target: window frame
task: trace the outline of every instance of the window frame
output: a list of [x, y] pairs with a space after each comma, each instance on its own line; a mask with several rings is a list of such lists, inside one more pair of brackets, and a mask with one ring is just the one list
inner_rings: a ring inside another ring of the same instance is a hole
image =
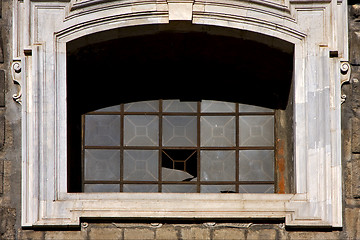
[[[205, 100], [201, 101], [191, 102], [196, 109], [192, 109], [192, 111], [167, 111], [164, 106], [168, 101], [161, 99], [155, 100], [135, 102], [135, 104], [142, 104], [149, 103], [156, 104], [157, 107], [151, 111], [129, 110], [125, 109], [126, 104], [120, 104], [116, 111], [108, 111], [103, 109], [99, 109], [86, 113], [82, 115], [82, 192], [87, 192], [84, 190], [86, 184], [106, 184], [119, 185], [119, 192], [124, 192], [124, 184], [151, 184], [154, 186], [158, 185], [157, 192], [161, 192], [163, 184], [188, 184], [196, 186], [198, 194], [202, 186], [221, 185], [230, 185], [234, 187], [233, 191], [239, 193], [241, 185], [266, 185], [274, 187], [272, 193], [274, 193], [276, 184], [275, 177], [275, 151], [275, 139], [276, 135], [275, 122], [275, 118], [276, 110], [267, 108], [253, 107], [253, 111], [250, 110], [242, 111], [239, 103], [226, 102], [222, 101], [209, 101]], [[195, 152], [195, 159], [193, 159], [197, 168], [196, 181], [184, 182], [177, 180], [164, 180], [160, 169], [164, 160], [161, 156], [169, 150], [179, 151], [183, 150], [192, 152], [191, 157]], [[108, 149], [119, 151], [119, 178], [116, 180], [86, 179], [85, 174], [86, 170], [85, 155], [87, 150], [110, 150]], [[247, 179], [240, 180], [240, 155], [243, 150], [252, 151], [272, 151], [272, 167], [273, 165], [272, 179], [252, 180]], [[220, 151], [229, 153], [233, 152], [233, 161], [234, 179], [230, 180], [205, 180], [199, 177], [202, 168], [201, 155], [203, 151]], [[125, 159], [124, 155], [127, 150], [156, 151], [158, 155], [156, 163], [157, 167], [156, 175], [156, 179], [137, 180], [135, 179], [128, 180], [125, 178], [126, 174]], [[157, 119], [158, 132], [157, 133], [157, 144], [146, 145], [130, 144], [125, 144], [125, 119], [132, 116], [155, 116]], [[110, 145], [95, 143], [86, 144], [86, 118], [89, 116], [118, 116], [119, 124], [118, 128], [119, 140], [118, 144], [110, 144]], [[224, 146], [220, 145], [205, 145], [201, 144], [202, 120], [208, 117], [232, 117], [233, 126], [234, 130], [233, 143]], [[267, 121], [271, 121], [272, 143], [264, 144], [249, 144], [241, 145], [241, 139], [240, 130], [242, 126], [240, 122], [243, 117], [267, 117]], [[169, 117], [191, 117], [196, 127], [196, 136], [193, 142], [184, 145], [164, 143], [164, 122]], [[226, 111], [203, 110], [202, 108], [205, 102], [212, 104], [229, 104], [234, 109]], [[242, 104], [246, 106], [253, 106], [251, 105]]]
[[[347, 31], [346, 27], [347, 13], [346, 1], [332, 0], [311, 1], [310, 6], [306, 1], [290, 0], [281, 5], [274, 0], [267, 3], [252, 3], [239, 1], [239, 6], [247, 10], [245, 15], [236, 5], [229, 5], [226, 0], [221, 0], [217, 4], [186, 1], [170, 1], [138, 2], [130, 8], [116, 1], [108, 3], [99, 1], [49, 2], [14, 1], [14, 53], [13, 76], [22, 86], [22, 227], [55, 226], [79, 226], [81, 218], [163, 219], [199, 219], [203, 220], [226, 219], [284, 219], [286, 226], [301, 227], [342, 227], [341, 144], [341, 103], [340, 78], [348, 78], [350, 69], [340, 72], [340, 68], [348, 65], [341, 61], [347, 61]], [[93, 33], [121, 27], [151, 24], [165, 24], [173, 20], [188, 20], [191, 15], [193, 24], [202, 24], [211, 30], [211, 25], [252, 31], [286, 40], [295, 44], [294, 69], [294, 152], [296, 185], [294, 194], [219, 194], [103, 193], [99, 194], [67, 193], [66, 160], [67, 149], [66, 84], [66, 42]], [[329, 50], [338, 50], [340, 58], [329, 58]], [[345, 36], [336, 39], [331, 36]]]

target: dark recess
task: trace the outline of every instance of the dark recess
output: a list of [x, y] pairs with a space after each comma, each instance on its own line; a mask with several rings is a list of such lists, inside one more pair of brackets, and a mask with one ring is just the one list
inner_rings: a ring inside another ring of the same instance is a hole
[[[68, 192], [81, 192], [81, 115], [87, 112], [108, 106], [129, 102], [162, 99], [180, 99], [186, 101], [197, 101], [203, 99], [245, 103], [278, 109], [285, 109], [288, 102], [292, 76], [293, 64], [293, 54], [286, 53], [257, 42], [237, 38], [212, 35], [206, 33], [194, 32], [184, 33], [168, 31], [156, 34], [137, 37], [127, 37], [86, 46], [67, 53], [68, 144]], [[70, 41], [68, 48], [73, 49]]]

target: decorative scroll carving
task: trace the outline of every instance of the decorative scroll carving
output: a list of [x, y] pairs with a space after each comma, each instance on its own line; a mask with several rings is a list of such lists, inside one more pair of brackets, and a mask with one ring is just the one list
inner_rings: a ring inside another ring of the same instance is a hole
[[[349, 83], [350, 81], [351, 67], [349, 63], [347, 62], [341, 62], [340, 70], [341, 72], [341, 88], [345, 83]], [[341, 103], [342, 105], [345, 101], [347, 97], [346, 94], [342, 94], [341, 97]]]
[[12, 72], [12, 78], [15, 84], [18, 85], [18, 89], [16, 94], [13, 94], [13, 100], [20, 104], [22, 103], [22, 90], [21, 73], [21, 62], [19, 61], [14, 61], [12, 65], [11, 74]]

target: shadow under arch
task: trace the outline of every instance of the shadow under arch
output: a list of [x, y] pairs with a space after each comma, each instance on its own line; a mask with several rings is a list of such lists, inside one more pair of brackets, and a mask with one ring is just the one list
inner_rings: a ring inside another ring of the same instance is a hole
[[81, 155], [81, 115], [97, 109], [122, 103], [161, 99], [178, 99], [186, 101], [199, 101], [203, 99], [245, 103], [276, 109], [286, 109], [289, 99], [293, 73], [293, 67], [294, 45], [283, 40], [256, 33], [241, 30], [227, 29], [220, 27], [194, 25], [187, 23], [174, 22], [163, 26], [152, 25], [110, 30], [86, 36], [67, 43], [67, 89], [68, 135], [68, 192], [81, 192], [80, 160]]

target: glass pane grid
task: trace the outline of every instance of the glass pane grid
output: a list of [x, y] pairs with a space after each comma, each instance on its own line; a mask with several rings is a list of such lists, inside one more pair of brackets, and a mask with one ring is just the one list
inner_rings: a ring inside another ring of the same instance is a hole
[[[85, 192], [179, 192], [230, 193], [237, 192], [241, 193], [274, 192], [274, 110], [252, 106], [211, 101], [204, 101], [198, 104], [191, 102], [186, 103], [175, 100], [160, 100], [147, 103], [142, 107], [140, 103], [132, 104], [123, 104], [98, 110], [85, 115], [83, 149], [83, 187]], [[116, 167], [116, 174], [104, 173], [103, 167], [99, 168], [97, 164], [90, 165], [89, 157], [84, 156], [91, 150], [117, 150], [119, 154]], [[173, 150], [184, 151], [191, 151], [195, 153], [193, 163], [198, 170], [192, 170], [192, 174], [185, 168], [183, 160], [173, 159], [173, 167], [164, 167], [166, 153]], [[104, 134], [101, 127], [91, 127], [88, 119], [96, 118], [98, 114], [99, 119], [105, 118], [103, 126], [110, 121], [113, 114], [118, 123], [108, 134], [112, 134], [116, 136], [113, 144], [97, 139], [97, 135]], [[141, 152], [157, 152], [149, 159], [140, 158]], [[96, 175], [108, 175], [97, 180]], [[106, 179], [111, 175], [112, 179]], [[93, 133], [94, 137], [88, 135]]]

